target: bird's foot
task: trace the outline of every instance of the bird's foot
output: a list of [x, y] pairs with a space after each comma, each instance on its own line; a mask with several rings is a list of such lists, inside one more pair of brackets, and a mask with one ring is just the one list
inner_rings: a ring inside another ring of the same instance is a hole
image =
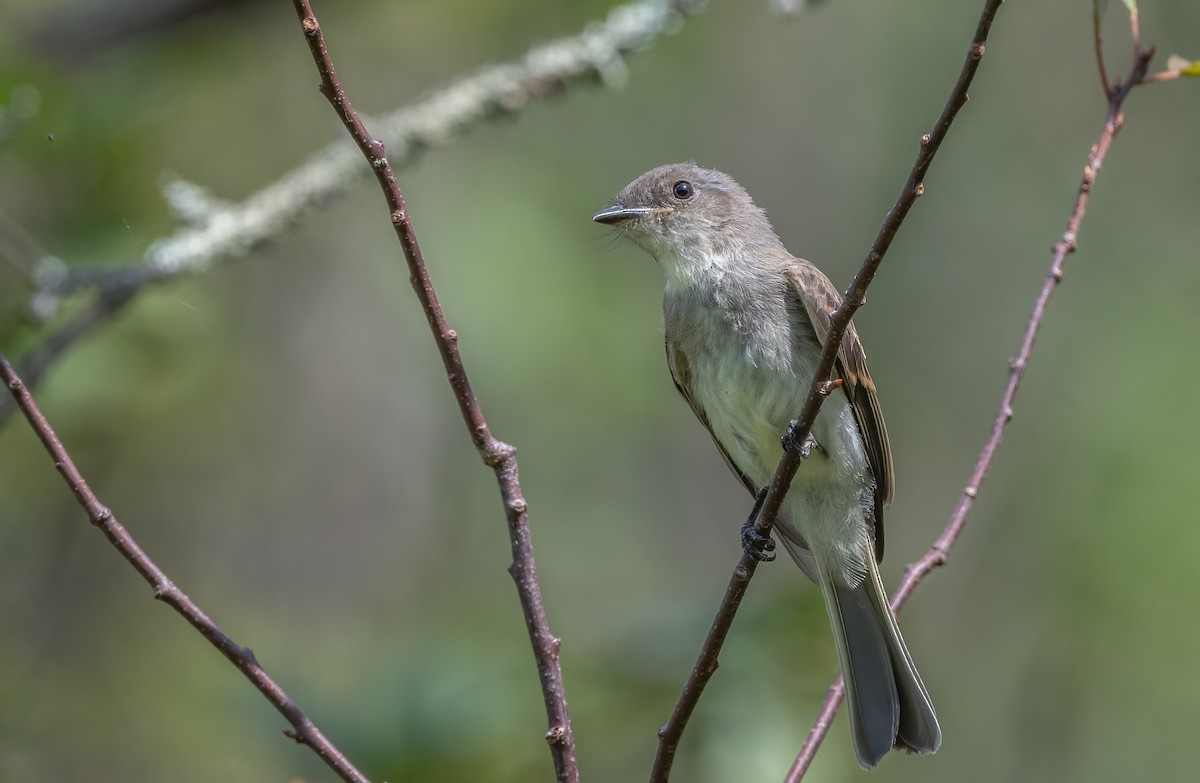
[[768, 562], [775, 559], [776, 542], [768, 535], [759, 534], [756, 529], [756, 521], [769, 488], [765, 487], [757, 494], [755, 504], [748, 518], [741, 529], [741, 539], [743, 551], [750, 557], [761, 562]]
[[802, 459], [807, 459], [814, 449], [823, 455], [828, 456], [827, 452], [816, 440], [810, 431], [801, 442], [797, 437], [796, 432], [798, 421], [793, 419], [789, 423], [785, 434], [780, 440], [783, 450], [797, 454]]

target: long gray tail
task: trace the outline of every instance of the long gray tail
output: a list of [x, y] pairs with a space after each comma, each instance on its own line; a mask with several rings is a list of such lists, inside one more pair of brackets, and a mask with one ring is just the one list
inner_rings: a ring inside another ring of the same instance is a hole
[[898, 628], [873, 558], [869, 558], [868, 575], [858, 587], [851, 588], [822, 572], [820, 578], [845, 683], [854, 746], [859, 763], [865, 769], [873, 768], [890, 749], [896, 747], [919, 753], [935, 753], [941, 742], [941, 732], [932, 704]]

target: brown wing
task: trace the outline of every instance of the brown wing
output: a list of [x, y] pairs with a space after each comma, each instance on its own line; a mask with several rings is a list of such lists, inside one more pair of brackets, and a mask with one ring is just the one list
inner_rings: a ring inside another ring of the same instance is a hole
[[[835, 372], [843, 381], [842, 390], [846, 395], [865, 444], [868, 460], [876, 481], [875, 536], [876, 557], [881, 559], [883, 550], [882, 507], [891, 501], [894, 488], [894, 474], [889, 441], [875, 386], [868, 370], [864, 351], [852, 322], [844, 334], [837, 356]], [[828, 334], [832, 313], [840, 305], [840, 295], [827, 277], [807, 261], [796, 259], [796, 263], [789, 271], [789, 276], [798, 293], [819, 342], [823, 345]]]
[[708, 431], [726, 463], [752, 495], [756, 495], [761, 488], [755, 487], [753, 483], [734, 463], [723, 445], [714, 435], [704, 410], [698, 406], [690, 393], [690, 367], [687, 357], [671, 339], [669, 332], [665, 340], [668, 366], [676, 387], [680, 394], [687, 402], [695, 415]]

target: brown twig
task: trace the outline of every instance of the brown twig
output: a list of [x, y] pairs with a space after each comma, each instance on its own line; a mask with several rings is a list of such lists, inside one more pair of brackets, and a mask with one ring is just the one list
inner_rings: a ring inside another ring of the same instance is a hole
[[[1007, 382], [989, 435], [980, 453], [970, 478], [943, 532], [924, 556], [906, 569], [905, 577], [891, 598], [893, 610], [898, 612], [921, 581], [932, 571], [946, 563], [950, 551], [960, 535], [1001, 442], [1004, 431], [1013, 417], [1013, 404], [1050, 299], [1063, 277], [1063, 268], [1066, 257], [1075, 251], [1078, 233], [1096, 176], [1113, 140], [1123, 123], [1121, 107], [1132, 88], [1143, 82], [1154, 48], [1138, 49], [1130, 75], [1110, 89], [1107, 114], [1101, 135], [1091, 149], [1066, 230], [1053, 248], [1050, 268], [1027, 323], [1016, 357], [1010, 361]], [[832, 722], [845, 691], [840, 676], [827, 693], [819, 714], [784, 783], [794, 783], [803, 777]]]
[[1093, 9], [1093, 43], [1098, 73], [1102, 83], [1103, 91], [1107, 99], [1111, 87], [1105, 63], [1102, 39], [1102, 26], [1103, 16], [1099, 5], [1094, 2]]
[[307, 0], [293, 1], [321, 79], [320, 87], [373, 170], [390, 209], [392, 222], [410, 270], [410, 279], [431, 328], [459, 409], [482, 460], [495, 471], [508, 522], [513, 558], [509, 571], [516, 584], [541, 681], [548, 723], [545, 737], [550, 747], [559, 783], [578, 783], [578, 774], [574, 742], [559, 660], [560, 641], [550, 631], [536, 574], [526, 503], [519, 482], [515, 448], [493, 437], [470, 385], [457, 346], [458, 335], [447, 324], [425, 265], [397, 179], [386, 157], [383, 144], [370, 135], [339, 82], [319, 24]]
[[1148, 74], [1142, 80], [1141, 84], [1149, 84], [1179, 79], [1182, 74], [1177, 70], [1172, 70], [1169, 69]]
[[1148, 84], [1174, 80], [1178, 79], [1186, 75], [1193, 78], [1200, 74], [1197, 70], [1197, 63], [1178, 56], [1168, 57], [1167, 68], [1161, 71], [1146, 74], [1142, 79], [1141, 84]]
[[99, 501], [34, 401], [28, 389], [4, 355], [0, 352], [0, 378], [52, 458], [57, 469], [92, 523], [100, 529], [116, 549], [153, 588], [155, 598], [163, 601], [181, 615], [244, 675], [283, 716], [293, 728], [286, 734], [297, 742], [311, 748], [341, 779], [350, 783], [369, 783], [368, 779], [351, 764], [260, 665], [250, 649], [237, 644], [216, 625], [148, 556], [110, 510]]
[[[983, 56], [987, 37], [1002, 0], [986, 0], [963, 66], [941, 113], [930, 132], [922, 137], [918, 154], [904, 187], [881, 227], [862, 265], [846, 292], [841, 305], [833, 315], [823, 351], [815, 371], [807, 399], [792, 431], [796, 440], [801, 443], [809, 434], [828, 391], [826, 384], [832, 372], [838, 348], [854, 313], [863, 303], [866, 290], [910, 209], [924, 191], [923, 180], [956, 115], [968, 100], [968, 89]], [[699, 656], [667, 723], [659, 731], [659, 746], [650, 776], [651, 783], [666, 783], [678, 744], [688, 720], [708, 681], [717, 668], [720, 649], [757, 565], [757, 561], [744, 554], [735, 569]], [[800, 465], [800, 458], [791, 450], [785, 450], [767, 493], [755, 529], [762, 537], [769, 534], [788, 488]]]

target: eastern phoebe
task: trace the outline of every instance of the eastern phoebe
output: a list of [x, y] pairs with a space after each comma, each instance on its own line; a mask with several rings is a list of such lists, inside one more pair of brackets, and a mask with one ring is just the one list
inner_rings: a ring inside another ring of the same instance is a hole
[[[792, 256], [780, 242], [767, 218], [742, 187], [726, 174], [687, 163], [659, 166], [633, 181], [592, 220], [616, 227], [656, 259], [665, 274], [664, 320], [667, 361], [677, 388], [710, 433], [732, 471], [754, 496], [769, 484], [779, 461], [780, 441], [805, 400], [839, 294], [827, 277], [809, 262]], [[776, 527], [788, 553], [822, 590], [846, 687], [853, 741], [860, 765], [871, 769], [891, 747], [928, 754], [937, 751], [942, 737], [932, 704], [901, 635], [876, 566], [883, 549], [882, 508], [892, 497], [894, 478], [888, 436], [861, 343], [851, 323], [837, 355], [836, 374], [843, 383], [823, 404], [804, 450], [809, 454], [785, 498]], [[748, 554], [769, 560], [772, 543], [743, 534]]]

